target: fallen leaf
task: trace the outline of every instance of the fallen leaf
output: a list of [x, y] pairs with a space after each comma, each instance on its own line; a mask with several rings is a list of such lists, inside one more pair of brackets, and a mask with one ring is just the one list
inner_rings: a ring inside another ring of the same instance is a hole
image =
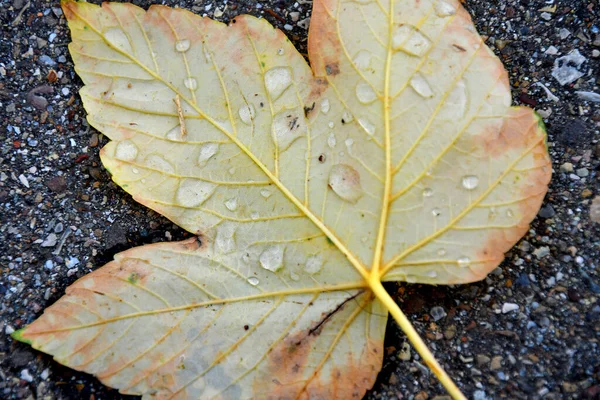
[[13, 335], [72, 368], [92, 373], [108, 386], [149, 398], [360, 398], [372, 385], [381, 366], [387, 311], [393, 315], [428, 365], [456, 398], [461, 396], [381, 284], [382, 280], [454, 285], [482, 279], [502, 261], [504, 254], [527, 230], [546, 192], [551, 171], [542, 120], [529, 109], [509, 107], [511, 98], [506, 70], [476, 33], [470, 18], [459, 2], [435, 0], [384, 3], [314, 0], [309, 39], [311, 69], [282, 33], [254, 16], [239, 16], [229, 26], [177, 9], [153, 5], [147, 12], [130, 4], [104, 3], [102, 7], [67, 1], [62, 4], [74, 41], [68, 46], [85, 86], [80, 91], [91, 125], [113, 140], [101, 150], [102, 161], [117, 183], [141, 202], [199, 237], [182, 242], [143, 246], [118, 254], [112, 262], [76, 282], [41, 318]]

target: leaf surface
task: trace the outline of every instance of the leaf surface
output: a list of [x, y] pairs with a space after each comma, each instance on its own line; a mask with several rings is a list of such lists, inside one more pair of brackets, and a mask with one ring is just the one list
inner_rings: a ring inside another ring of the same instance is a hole
[[198, 236], [198, 240], [140, 247], [120, 254], [111, 263], [76, 282], [59, 301], [17, 336], [69, 366], [95, 374], [107, 385], [150, 398], [360, 398], [373, 383], [381, 363], [386, 310], [370, 290], [373, 279], [441, 284], [463, 283], [483, 279], [527, 229], [544, 196], [551, 172], [542, 122], [530, 109], [510, 107], [510, 89], [503, 65], [482, 42], [465, 10], [456, 1], [349, 1], [315, 0], [309, 37], [311, 69], [282, 33], [263, 20], [242, 15], [229, 26], [176, 9], [153, 5], [147, 12], [129, 4], [62, 3], [74, 39], [69, 47], [84, 86], [80, 92], [91, 124], [113, 140], [102, 149], [102, 160], [116, 182], [141, 202]]

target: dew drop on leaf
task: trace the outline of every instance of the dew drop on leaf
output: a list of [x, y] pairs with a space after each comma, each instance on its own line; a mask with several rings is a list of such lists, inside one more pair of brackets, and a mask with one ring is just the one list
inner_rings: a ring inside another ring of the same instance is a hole
[[292, 271], [290, 273], [290, 278], [294, 281], [299, 281], [300, 277], [298, 274]]
[[404, 24], [405, 25], [399, 25], [394, 31], [392, 39], [392, 45], [394, 50], [400, 50], [415, 56], [423, 56], [428, 51], [431, 46], [431, 41], [413, 26]]
[[232, 198], [224, 202], [226, 208], [230, 211], [236, 211], [238, 207], [238, 205], [237, 198]]
[[219, 143], [208, 143], [201, 146], [199, 154], [197, 161], [197, 164], [202, 167], [206, 165], [209, 159], [213, 157], [218, 151], [219, 147]]
[[197, 88], [197, 82], [195, 78], [191, 77], [188, 77], [184, 79], [184, 83], [185, 87], [191, 90], [196, 90]]
[[122, 29], [118, 28], [111, 28], [104, 32], [104, 36], [109, 43], [116, 48], [126, 53], [131, 54], [132, 52], [132, 48], [127, 36]]
[[477, 176], [473, 175], [467, 175], [462, 178], [462, 185], [465, 189], [469, 190], [473, 190], [478, 187], [479, 179]]
[[247, 281], [250, 285], [255, 286], [259, 284], [259, 282], [258, 278], [254, 277], [251, 277], [247, 279]]
[[239, 109], [238, 113], [242, 122], [250, 126], [255, 117], [255, 109], [253, 105], [249, 104], [245, 105], [244, 105]]
[[432, 215], [435, 217], [437, 217], [441, 215], [441, 210], [438, 208], [433, 208], [432, 211]]
[[438, 256], [442, 256], [446, 255], [446, 250], [442, 248], [437, 251]]
[[272, 100], [278, 99], [286, 89], [290, 86], [292, 81], [292, 77], [291, 70], [286, 67], [276, 67], [267, 71], [264, 76], [265, 86]]
[[438, 275], [436, 271], [434, 270], [430, 270], [426, 272], [426, 276], [433, 278], [436, 278]]
[[261, 254], [259, 258], [259, 262], [263, 268], [270, 271], [275, 272], [280, 269], [283, 265], [284, 246], [278, 245], [273, 245], [266, 248]]
[[336, 146], [337, 142], [335, 135], [332, 131], [328, 136], [327, 143], [330, 148], [334, 148]]
[[256, 220], [260, 218], [260, 214], [257, 212], [255, 211], [251, 213], [250, 216], [252, 220]]
[[363, 70], [369, 68], [371, 62], [372, 56], [372, 55], [369, 51], [365, 50], [360, 50], [355, 56], [353, 60], [354, 64], [358, 69]]
[[433, 97], [433, 92], [429, 84], [425, 78], [419, 73], [416, 73], [412, 78], [410, 82], [411, 87], [422, 97], [427, 98]]
[[217, 230], [217, 233], [215, 241], [216, 249], [219, 253], [224, 254], [230, 253], [236, 249], [235, 234], [235, 229], [234, 225], [220, 225]]
[[437, 0], [434, 6], [435, 12], [438, 17], [443, 18], [451, 16], [455, 14], [456, 12], [456, 8], [452, 5], [442, 0]]
[[342, 115], [342, 123], [345, 124], [351, 123], [354, 119], [353, 115], [352, 114], [349, 110], [345, 110]]
[[176, 51], [181, 52], [185, 52], [189, 50], [191, 42], [187, 39], [183, 39], [176, 42], [175, 47]]
[[345, 140], [345, 143], [348, 148], [352, 147], [353, 143], [354, 145], [354, 140], [351, 138], [349, 138]]
[[128, 140], [125, 140], [118, 143], [115, 150], [115, 158], [124, 161], [132, 161], [136, 159], [138, 153], [138, 149], [136, 145], [132, 141]]
[[369, 136], [373, 136], [375, 133], [376, 128], [374, 124], [367, 119], [365, 118], [359, 118], [358, 121], [359, 123], [365, 131]]
[[449, 119], [454, 120], [463, 117], [466, 111], [467, 103], [467, 93], [465, 83], [463, 80], [460, 80], [452, 90], [448, 96], [444, 108], [440, 113], [440, 117], [444, 119]]
[[187, 178], [182, 180], [177, 191], [176, 198], [178, 204], [185, 207], [195, 207], [205, 202], [214, 192], [217, 187], [215, 184], [195, 179]]
[[269, 198], [272, 194], [269, 190], [263, 189], [260, 192], [261, 196], [265, 198], [265, 199]]
[[138, 174], [139, 172], [139, 170], [138, 169], [134, 167], [133, 169], [132, 167], [132, 171], [134, 174]]
[[289, 148], [292, 143], [306, 133], [306, 126], [304, 123], [304, 119], [295, 113], [288, 111], [284, 111], [274, 116], [272, 124], [272, 133], [274, 141], [278, 146], [280, 151], [283, 151]]
[[308, 273], [312, 275], [317, 273], [322, 269], [323, 265], [323, 260], [318, 256], [311, 256], [309, 257], [308, 257], [304, 267], [304, 270]]
[[458, 257], [457, 264], [461, 267], [466, 267], [470, 265], [471, 261], [469, 257], [464, 256], [459, 258]]
[[320, 109], [321, 108], [322, 113], [326, 114], [329, 112], [330, 108], [330, 104], [329, 99], [325, 98], [321, 101]]
[[242, 256], [242, 261], [247, 264], [250, 262], [251, 258], [249, 253], [245, 252], [244, 253]]
[[335, 125], [334, 122], [331, 121], [328, 123], [328, 127], [332, 129], [333, 129]]
[[182, 141], [181, 130], [181, 126], [177, 125], [168, 132], [165, 136], [167, 139], [175, 141]]
[[354, 203], [362, 197], [364, 193], [360, 181], [360, 174], [351, 166], [344, 164], [337, 164], [332, 167], [329, 176], [329, 185], [334, 192], [341, 198], [349, 202]]
[[277, 54], [280, 55], [280, 56], [285, 54], [285, 52], [284, 48], [280, 48], [277, 50]]
[[369, 83], [363, 81], [358, 83], [356, 87], [356, 95], [359, 101], [364, 104], [369, 104], [373, 102], [377, 99], [377, 95]]
[[511, 209], [507, 209], [506, 214], [509, 217], [513, 217], [514, 214], [512, 210]]
[[151, 154], [146, 157], [145, 162], [146, 166], [152, 169], [168, 173], [172, 173], [175, 171], [173, 165], [159, 155], [155, 154]]
[[422, 192], [422, 196], [425, 197], [431, 197], [433, 194], [433, 190], [430, 188], [425, 188]]

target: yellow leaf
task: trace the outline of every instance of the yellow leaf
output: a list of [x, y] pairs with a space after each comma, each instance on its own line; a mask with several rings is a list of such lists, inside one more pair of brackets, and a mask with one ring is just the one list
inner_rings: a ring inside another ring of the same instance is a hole
[[381, 366], [383, 340], [388, 310], [399, 323], [431, 369], [455, 397], [461, 396], [381, 284], [384, 280], [453, 285], [482, 279], [503, 260], [503, 255], [527, 230], [546, 192], [551, 171], [542, 121], [529, 109], [511, 107], [507, 72], [475, 31], [468, 14], [457, 1], [431, 0], [390, 2], [315, 0], [309, 36], [310, 68], [284, 35], [264, 21], [246, 15], [235, 18], [229, 27], [183, 10], [153, 5], [147, 12], [129, 4], [104, 3], [102, 7], [68, 1], [62, 4], [74, 41], [68, 46], [85, 86], [80, 90], [90, 124], [113, 140], [100, 153], [114, 180], [139, 201], [199, 236], [185, 242], [145, 246], [120, 253], [111, 263], [76, 282], [42, 317], [14, 336], [73, 368], [89, 372], [121, 392], [154, 398], [360, 398], [372, 385]]

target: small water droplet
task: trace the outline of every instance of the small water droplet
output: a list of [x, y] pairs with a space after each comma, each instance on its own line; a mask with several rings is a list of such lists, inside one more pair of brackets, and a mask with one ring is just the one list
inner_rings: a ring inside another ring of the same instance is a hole
[[400, 50], [415, 56], [423, 56], [428, 51], [431, 46], [431, 41], [416, 28], [413, 26], [404, 24], [397, 27], [392, 38], [392, 45], [394, 50]]
[[419, 73], [418, 73], [413, 76], [410, 82], [411, 87], [421, 96], [425, 98], [429, 98], [433, 97], [433, 92], [429, 84], [425, 78]]
[[357, 69], [364, 70], [369, 69], [372, 57], [372, 53], [366, 50], [360, 50], [355, 56], [353, 60], [354, 63]]
[[446, 250], [442, 248], [441, 250], [440, 248], [437, 252], [438, 256], [442, 256], [446, 255]]
[[259, 284], [259, 282], [258, 278], [254, 277], [249, 277], [247, 280], [250, 285], [255, 286]]
[[437, 217], [441, 215], [441, 210], [438, 208], [433, 208], [432, 211], [432, 215], [435, 217]]
[[325, 114], [327, 114], [329, 112], [330, 108], [330, 103], [328, 99], [326, 98], [324, 98], [321, 102], [321, 107], [320, 105], [321, 111]]
[[323, 266], [323, 260], [318, 256], [311, 256], [307, 258], [304, 268], [304, 270], [308, 273], [312, 275], [317, 273], [320, 272]]
[[242, 256], [242, 261], [247, 264], [250, 262], [251, 258], [249, 253], [245, 252]]
[[212, 183], [190, 178], [186, 178], [181, 181], [176, 196], [178, 204], [187, 207], [195, 207], [200, 205], [206, 201], [207, 199], [211, 197], [218, 185]]
[[242, 121], [243, 122], [248, 125], [251, 125], [255, 117], [255, 109], [252, 104], [248, 104], [241, 107], [240, 108], [238, 112], [239, 116]]
[[280, 48], [277, 50], [277, 54], [280, 55], [280, 56], [285, 54], [285, 52], [284, 48]]
[[332, 128], [330, 129], [334, 128], [335, 124], [334, 126], [334, 122], [330, 121], [328, 124], [329, 128]]
[[133, 169], [132, 167], [132, 171], [134, 174], [138, 174], [139, 172], [139, 170], [138, 169], [134, 167]]
[[356, 95], [359, 101], [364, 104], [369, 104], [373, 102], [377, 99], [377, 95], [371, 86], [371, 85], [364, 81], [357, 84], [356, 89]]
[[231, 167], [228, 171], [228, 172], [230, 175], [234, 175], [236, 171], [236, 168], [235, 167]]
[[260, 218], [260, 216], [258, 212], [255, 211], [251, 213], [250, 216], [252, 220], [256, 220]]
[[221, 254], [226, 254], [230, 253], [236, 249], [235, 234], [235, 225], [223, 224], [218, 227], [215, 242], [217, 252]]
[[264, 76], [265, 86], [272, 100], [278, 99], [283, 93], [292, 83], [292, 74], [290, 68], [286, 67], [276, 67], [267, 71]]
[[349, 165], [343, 164], [337, 164], [332, 167], [329, 176], [329, 185], [334, 192], [341, 198], [352, 203], [357, 202], [364, 194], [360, 181], [360, 175], [358, 171]]
[[440, 118], [452, 120], [455, 120], [464, 116], [467, 108], [467, 93], [466, 86], [464, 80], [460, 80], [455, 86], [450, 93], [446, 99], [444, 108], [440, 112]]
[[362, 243], [366, 243], [368, 239], [368, 237], [364, 236], [362, 238], [361, 236], [361, 241]]
[[430, 188], [425, 188], [422, 192], [422, 196], [425, 197], [431, 197], [433, 194], [433, 190]]
[[165, 135], [166, 139], [172, 140], [175, 141], [182, 141], [181, 131], [181, 127], [182, 126], [178, 125], [173, 128]]
[[186, 77], [188, 78], [184, 79], [184, 83], [185, 87], [191, 90], [196, 90], [197, 88], [197, 82], [195, 78], [191, 77]]
[[438, 275], [436, 271], [434, 270], [430, 270], [426, 272], [426, 276], [433, 278], [436, 278]]
[[365, 118], [359, 118], [358, 121], [365, 131], [369, 136], [373, 136], [375, 133], [376, 129], [375, 125]]
[[261, 254], [259, 258], [259, 262], [263, 268], [273, 272], [275, 272], [280, 269], [283, 265], [284, 247], [280, 245], [273, 245], [266, 248]]
[[334, 148], [336, 146], [337, 142], [335, 135], [332, 131], [328, 136], [327, 143], [330, 148]]
[[212, 59], [211, 55], [206, 46], [207, 45], [203, 45], [203, 52], [205, 59], [206, 63], [211, 63]]
[[123, 30], [119, 28], [111, 28], [104, 32], [105, 38], [110, 44], [126, 53], [130, 54], [132, 53], [132, 49], [131, 45], [127, 36]]
[[467, 267], [470, 265], [471, 261], [469, 257], [464, 256], [457, 259], [457, 264], [461, 267]]
[[292, 271], [290, 273], [290, 278], [294, 281], [298, 281], [300, 280], [300, 276], [296, 273]]
[[342, 115], [342, 123], [345, 124], [351, 123], [354, 119], [353, 115], [351, 114], [349, 110], [345, 110]]
[[345, 140], [345, 143], [347, 147], [351, 147], [354, 143], [354, 140], [351, 138], [349, 138]]
[[511, 209], [507, 209], [506, 214], [509, 217], [513, 217], [514, 215], [513, 211]]
[[132, 141], [128, 140], [125, 140], [118, 143], [115, 150], [115, 158], [124, 161], [132, 161], [136, 159], [138, 153], [138, 149], [136, 145]]
[[462, 185], [465, 189], [469, 190], [473, 190], [478, 187], [479, 179], [477, 176], [473, 175], [467, 175], [462, 178]]
[[144, 179], [141, 179], [141, 183], [146, 183], [146, 179], [142, 178]]
[[237, 210], [238, 206], [237, 198], [231, 198], [224, 203], [226, 207], [229, 211], [233, 211]]
[[448, 3], [445, 1], [441, 0], [437, 0], [434, 6], [435, 12], [438, 17], [443, 18], [451, 16], [455, 14], [456, 13], [456, 9], [453, 5]]
[[269, 190], [264, 189], [260, 191], [261, 196], [265, 198], [269, 198], [272, 194]]
[[175, 170], [172, 164], [166, 160], [161, 156], [156, 154], [152, 154], [145, 157], [145, 162], [146, 166], [150, 168], [168, 173], [173, 173]]
[[213, 157], [218, 151], [219, 147], [219, 143], [208, 143], [201, 146], [199, 154], [197, 161], [198, 165], [202, 167], [206, 165], [209, 159]]
[[303, 118], [302, 118], [294, 112], [284, 111], [274, 116], [272, 124], [272, 136], [280, 151], [283, 151], [289, 148], [294, 141], [305, 135], [307, 129]]
[[175, 47], [176, 51], [181, 52], [185, 52], [189, 50], [191, 42], [187, 39], [183, 39], [176, 42]]

